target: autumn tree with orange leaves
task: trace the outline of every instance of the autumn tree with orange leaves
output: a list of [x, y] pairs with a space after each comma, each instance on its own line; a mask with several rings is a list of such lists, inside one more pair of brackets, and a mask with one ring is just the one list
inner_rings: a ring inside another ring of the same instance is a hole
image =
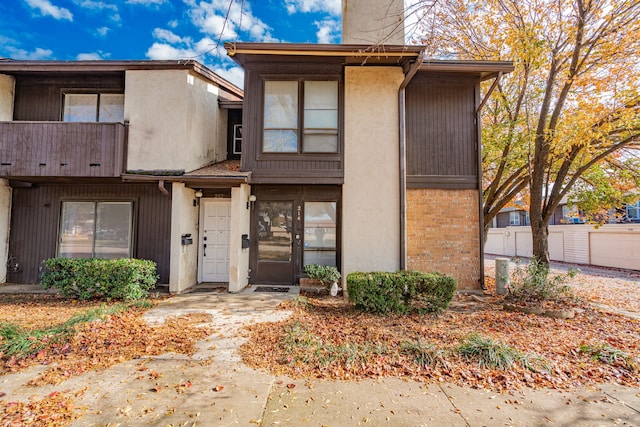
[[[554, 210], [566, 195], [594, 210], [629, 201], [638, 195], [635, 190], [640, 180], [640, 77], [640, 0], [455, 0], [436, 2], [425, 0], [419, 23], [421, 27], [419, 43], [426, 45], [431, 56], [467, 60], [514, 60], [515, 72], [502, 78], [483, 112], [484, 222], [485, 230], [501, 209], [518, 199], [528, 202], [533, 236], [533, 255], [543, 262], [548, 262], [548, 224]], [[420, 15], [420, 3], [413, 8]]]

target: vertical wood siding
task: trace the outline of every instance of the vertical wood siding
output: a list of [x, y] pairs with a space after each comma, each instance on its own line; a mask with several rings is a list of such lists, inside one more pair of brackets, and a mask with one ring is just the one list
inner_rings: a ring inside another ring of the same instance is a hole
[[74, 90], [78, 91], [87, 90], [106, 91], [124, 93], [124, 73], [111, 73], [97, 76], [76, 76], [72, 75], [60, 76], [55, 75], [39, 76], [16, 76], [14, 112], [14, 120], [21, 121], [60, 121], [62, 117], [62, 96], [63, 90]]
[[407, 168], [407, 176], [466, 177], [470, 179], [477, 175], [477, 145], [475, 115], [475, 86], [480, 83], [475, 77], [448, 75], [431, 75], [417, 74], [406, 89]]
[[8, 177], [61, 176], [104, 177], [119, 177], [122, 172], [125, 130], [122, 123], [76, 123], [54, 122], [21, 122], [0, 122], [0, 175]]
[[159, 283], [169, 283], [170, 246], [171, 199], [165, 196], [152, 184], [78, 184], [35, 185], [31, 188], [14, 188], [13, 192], [9, 249], [9, 255], [16, 258], [23, 268], [21, 272], [8, 274], [7, 281], [13, 283], [34, 283], [38, 281], [42, 261], [56, 256], [57, 243], [61, 205], [62, 200], [134, 200], [133, 257], [154, 260], [158, 265]]

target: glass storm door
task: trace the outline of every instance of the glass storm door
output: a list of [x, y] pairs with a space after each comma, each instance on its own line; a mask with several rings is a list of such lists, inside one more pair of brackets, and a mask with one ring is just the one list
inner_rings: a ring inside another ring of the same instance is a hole
[[258, 283], [290, 285], [294, 283], [294, 261], [299, 250], [299, 234], [296, 234], [297, 224], [294, 228], [294, 200], [281, 200], [279, 201], [257, 201], [255, 206], [257, 217], [257, 269], [254, 282]]

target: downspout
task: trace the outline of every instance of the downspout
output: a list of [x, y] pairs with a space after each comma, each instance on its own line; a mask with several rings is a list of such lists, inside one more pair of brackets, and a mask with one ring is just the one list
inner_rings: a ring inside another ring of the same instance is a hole
[[170, 197], [170, 195], [168, 191], [165, 187], [165, 181], [163, 180], [159, 180], [158, 183], [158, 187], [164, 196], [169, 197]]
[[405, 109], [406, 93], [406, 88], [417, 72], [423, 61], [425, 55], [425, 51], [421, 50], [417, 59], [411, 66], [407, 72], [398, 90], [399, 122], [399, 191], [400, 216], [399, 220], [400, 224], [400, 270], [406, 270], [407, 266], [406, 218], [406, 113]]
[[[487, 290], [484, 280], [484, 221], [483, 206], [482, 183], [482, 150], [481, 127], [481, 118], [480, 116], [481, 110], [488, 100], [493, 91], [497, 86], [503, 74], [500, 70], [490, 88], [476, 109], [475, 120], [476, 120], [477, 148], [478, 159], [477, 160], [478, 189], [479, 209], [479, 232], [480, 254], [480, 284], [482, 291]], [[478, 83], [476, 91], [476, 99], [480, 99], [480, 89]]]

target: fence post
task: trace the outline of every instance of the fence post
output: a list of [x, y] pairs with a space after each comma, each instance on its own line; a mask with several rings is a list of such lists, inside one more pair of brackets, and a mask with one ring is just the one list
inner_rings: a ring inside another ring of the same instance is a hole
[[507, 289], [510, 279], [509, 272], [509, 268], [510, 258], [495, 258], [495, 271], [496, 293], [499, 295], [503, 295], [507, 293]]

